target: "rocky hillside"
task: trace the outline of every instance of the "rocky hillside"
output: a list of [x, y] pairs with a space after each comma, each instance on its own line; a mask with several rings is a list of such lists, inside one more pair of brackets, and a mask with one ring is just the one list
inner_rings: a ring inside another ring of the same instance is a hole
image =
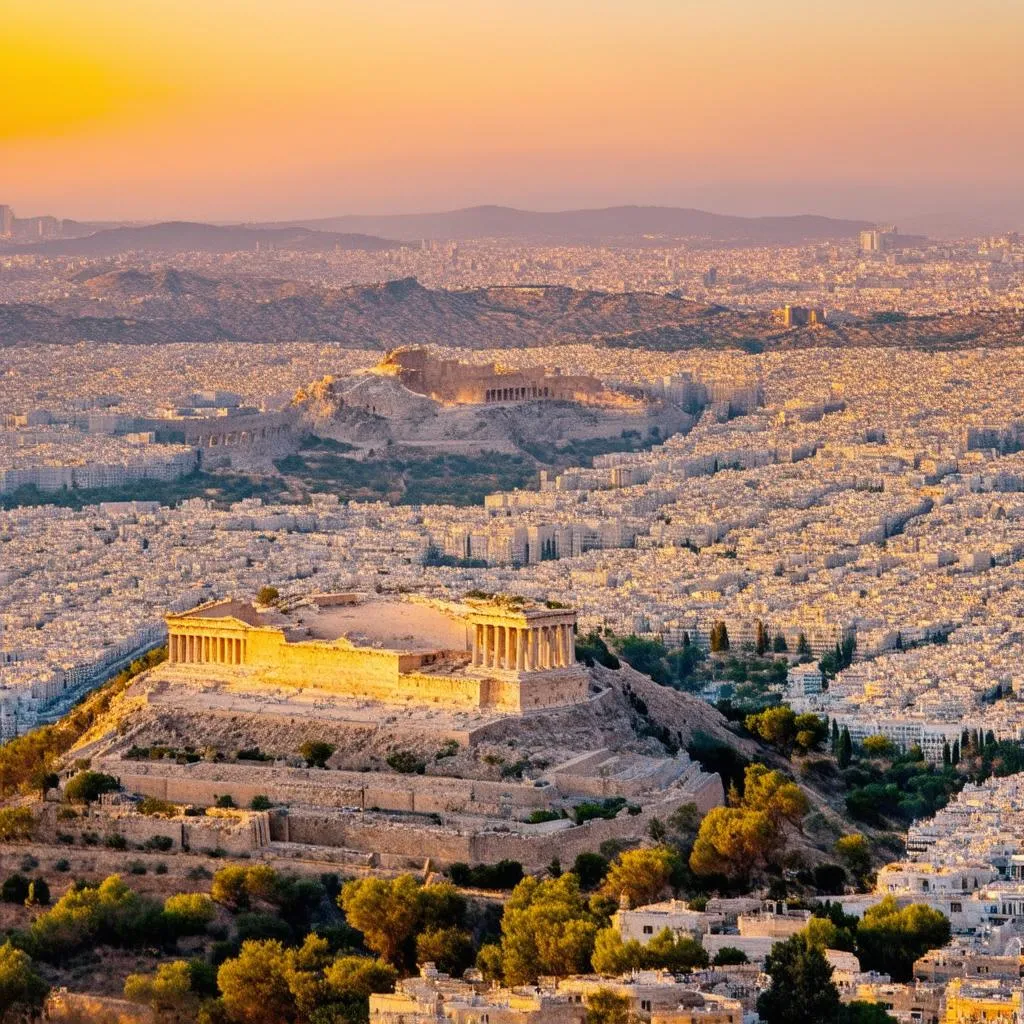
[[521, 347], [580, 342], [659, 349], [742, 347], [750, 351], [809, 346], [880, 346], [936, 349], [1020, 344], [1024, 333], [1024, 316], [1010, 313], [957, 314], [876, 320], [819, 328], [782, 330], [767, 312], [740, 312], [667, 294], [584, 291], [561, 286], [501, 287], [431, 291], [411, 278], [364, 286], [330, 288], [295, 281], [246, 278], [219, 279], [168, 268], [152, 270], [86, 271], [73, 280], [73, 290], [65, 297], [45, 304], [15, 303], [0, 305], [0, 346], [45, 342], [66, 344], [84, 340], [144, 344], [233, 340], [251, 342], [313, 341], [384, 350], [403, 344], [441, 344], [472, 349]]

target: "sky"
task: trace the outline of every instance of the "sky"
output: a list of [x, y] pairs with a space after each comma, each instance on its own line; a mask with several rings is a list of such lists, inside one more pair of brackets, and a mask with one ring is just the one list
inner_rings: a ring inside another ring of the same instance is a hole
[[0, 198], [23, 216], [46, 213], [82, 219], [271, 220], [359, 213], [418, 212], [492, 203], [547, 209], [659, 202], [744, 214], [803, 212], [876, 218], [1019, 204], [1024, 149], [1024, 2], [1018, 0], [517, 0], [4, 0], [4, 28], [0, 38]]

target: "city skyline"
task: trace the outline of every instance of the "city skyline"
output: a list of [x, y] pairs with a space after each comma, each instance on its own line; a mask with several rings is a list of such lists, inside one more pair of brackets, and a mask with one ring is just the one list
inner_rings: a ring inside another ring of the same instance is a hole
[[743, 215], [806, 212], [873, 219], [945, 215], [1000, 207], [1021, 219], [1012, 170], [1024, 155], [1022, 137], [1007, 129], [1024, 118], [1024, 92], [1014, 46], [1024, 27], [1024, 10], [1003, 0], [990, 0], [969, 12], [952, 3], [905, 2], [823, 10], [798, 0], [762, 5], [736, 0], [710, 8], [645, 0], [624, 11], [618, 3], [539, 5], [423, 5], [394, 0], [373, 9], [305, 0], [284, 9], [274, 2], [132, 6], [118, 0], [83, 7], [60, 0], [40, 8], [14, 0], [0, 73], [7, 94], [16, 96], [0, 131], [7, 201], [25, 215], [51, 213], [83, 219], [268, 220], [360, 213], [419, 212], [493, 203], [545, 210], [633, 203], [690, 206]]

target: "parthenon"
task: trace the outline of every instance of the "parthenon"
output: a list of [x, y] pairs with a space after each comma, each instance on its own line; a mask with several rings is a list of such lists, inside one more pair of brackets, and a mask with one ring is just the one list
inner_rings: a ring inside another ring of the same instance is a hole
[[226, 672], [248, 683], [306, 687], [326, 690], [339, 696], [403, 703], [408, 702], [482, 708], [511, 713], [574, 703], [587, 698], [588, 674], [576, 664], [574, 646], [575, 612], [570, 609], [554, 609], [513, 600], [455, 603], [421, 600], [360, 599], [355, 595], [315, 595], [284, 612], [230, 599], [206, 603], [186, 613], [167, 616], [171, 668], [195, 677], [210, 672], [212, 678]]
[[573, 630], [574, 614], [569, 621], [548, 621], [550, 615], [544, 617], [544, 621], [538, 621], [544, 613], [522, 613], [524, 621], [511, 623], [496, 616], [489, 617], [487, 621], [477, 621], [477, 614], [471, 621], [473, 630], [471, 666], [475, 669], [496, 669], [508, 672], [533, 672], [567, 667], [575, 663]]

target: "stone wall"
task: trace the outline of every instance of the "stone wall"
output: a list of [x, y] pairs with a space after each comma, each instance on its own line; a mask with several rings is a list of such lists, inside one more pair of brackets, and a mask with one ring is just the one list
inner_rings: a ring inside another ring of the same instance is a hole
[[269, 813], [249, 811], [220, 812], [212, 816], [176, 816], [172, 818], [141, 814], [123, 805], [108, 807], [96, 805], [78, 810], [77, 818], [57, 819], [54, 805], [44, 805], [38, 816], [40, 837], [56, 843], [58, 833], [74, 836], [76, 845], [82, 846], [83, 833], [96, 833], [102, 842], [107, 836], [120, 835], [131, 844], [140, 845], [153, 837], [162, 836], [172, 840], [172, 851], [222, 850], [233, 855], [247, 855], [271, 842]]
[[479, 828], [464, 820], [440, 826], [429, 822], [397, 821], [374, 816], [321, 812], [300, 808], [273, 815], [272, 836], [275, 841], [340, 847], [347, 851], [374, 854], [383, 865], [396, 869], [420, 867], [427, 858], [442, 868], [456, 862], [492, 863], [505, 859], [520, 861], [528, 871], [543, 869], [556, 856], [564, 863], [571, 863], [579, 853], [595, 851], [607, 840], [634, 841], [644, 837], [653, 818], [665, 819], [681, 805], [694, 803], [702, 814], [723, 803], [723, 788], [718, 775], [702, 775], [691, 789], [673, 789], [658, 801], [645, 805], [637, 815], [623, 809], [614, 820], [595, 819], [576, 826], [564, 820], [531, 826], [514, 823], [505, 826], [481, 822]]

